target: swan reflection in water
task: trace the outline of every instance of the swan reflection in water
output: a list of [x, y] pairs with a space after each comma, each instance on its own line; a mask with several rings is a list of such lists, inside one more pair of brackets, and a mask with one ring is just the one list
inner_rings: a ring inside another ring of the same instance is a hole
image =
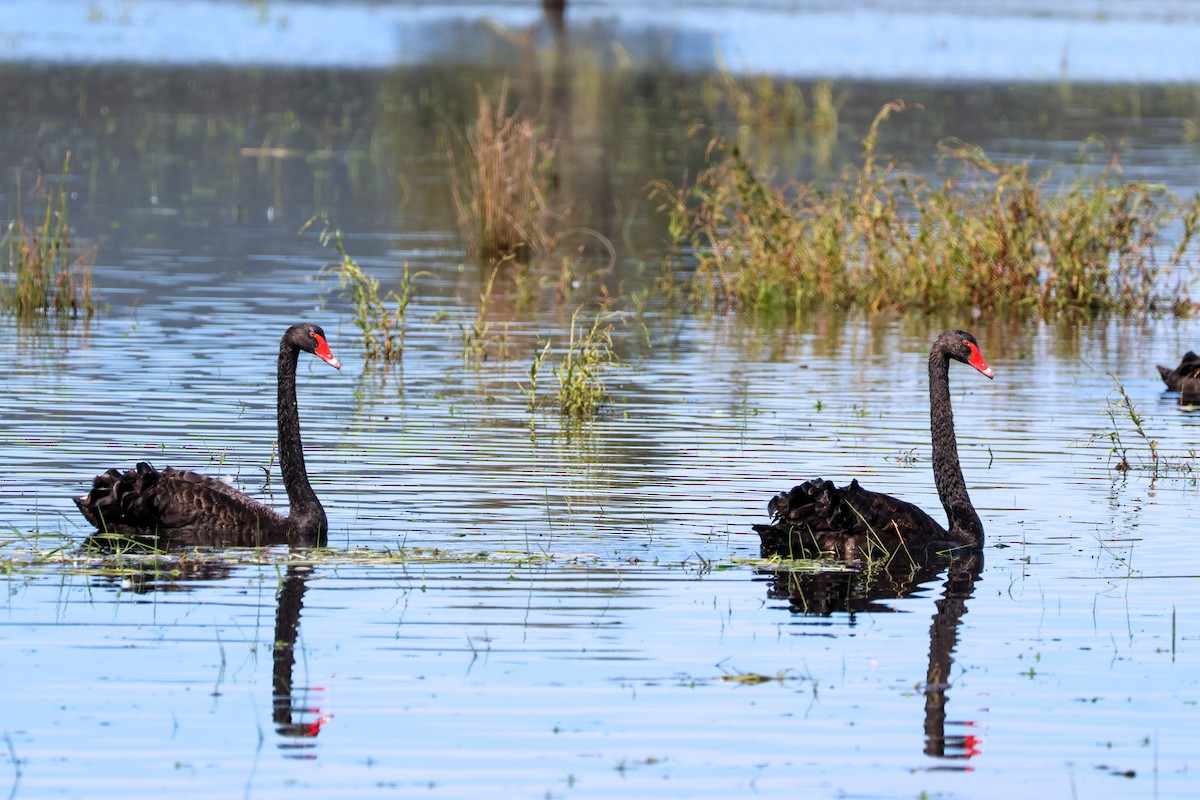
[[[312, 566], [288, 565], [276, 596], [274, 636], [272, 648], [272, 717], [276, 732], [283, 740], [277, 745], [292, 758], [315, 758], [313, 740], [333, 715], [324, 712], [311, 696], [323, 691], [323, 687], [297, 687], [294, 682], [295, 650], [304, 595], [313, 570]], [[229, 580], [241, 565], [217, 560], [180, 558], [164, 563], [160, 560], [138, 563], [134, 572], [124, 568], [120, 576], [107, 576], [103, 579], [107, 585], [119, 584], [122, 590], [143, 594], [190, 591], [187, 582], [211, 582]], [[97, 534], [88, 540], [88, 547], [94, 551], [112, 552], [115, 543], [111, 537]]]
[[[759, 573], [769, 576], [768, 597], [787, 600], [792, 613], [813, 616], [849, 615], [852, 623], [858, 613], [896, 612], [890, 602], [917, 594], [944, 573], [941, 596], [936, 601], [930, 629], [929, 656], [925, 683], [924, 754], [935, 758], [968, 761], [980, 753], [980, 739], [973, 731], [946, 735], [947, 725], [970, 729], [976, 724], [971, 720], [947, 722], [946, 709], [953, 656], [958, 640], [958, 628], [983, 567], [983, 554], [977, 551], [969, 551], [956, 558], [945, 557], [914, 563], [906, 561], [902, 566], [893, 565], [871, 572], [856, 570], [814, 572], [763, 569]], [[938, 766], [933, 769], [971, 769], [965, 765], [954, 767]]]
[[[316, 737], [323, 726], [332, 719], [332, 714], [323, 714], [319, 706], [298, 705], [295, 701], [296, 688], [293, 683], [295, 660], [294, 650], [303, 598], [306, 588], [306, 583], [312, 572], [312, 566], [289, 565], [279, 591], [276, 618], [273, 660], [273, 719], [278, 734], [284, 737], [304, 739]], [[300, 691], [323, 692], [322, 686]], [[300, 747], [296, 744], [280, 744], [281, 748]]]

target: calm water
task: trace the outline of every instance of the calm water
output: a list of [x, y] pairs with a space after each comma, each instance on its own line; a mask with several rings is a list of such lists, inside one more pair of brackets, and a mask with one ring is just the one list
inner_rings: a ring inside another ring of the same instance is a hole
[[[705, 143], [684, 138], [687, 121], [702, 116], [706, 67], [683, 55], [626, 48], [632, 61], [608, 64], [614, 41], [662, 40], [647, 4], [587, 4], [568, 33], [584, 43], [566, 60], [535, 13], [485, 26], [476, 6], [410, 10], [457, 48], [378, 61], [331, 42], [308, 67], [229, 46], [200, 67], [162, 43], [195, 41], [136, 3], [124, 23], [103, 3], [92, 28], [59, 5], [72, 52], [13, 51], [3, 66], [0, 137], [8, 208], [36, 178], [38, 129], [50, 173], [71, 150], [72, 222], [99, 249], [95, 283], [105, 307], [93, 320], [35, 332], [0, 319], [9, 350], [0, 423], [0, 552], [7, 564], [0, 655], [5, 676], [0, 776], [13, 796], [689, 796], [1194, 797], [1200, 788], [1193, 740], [1200, 699], [1200, 552], [1193, 545], [1198, 419], [1164, 395], [1154, 367], [1200, 345], [1200, 322], [1167, 319], [1037, 322], [824, 314], [787, 322], [676, 312], [629, 296], [655, 284], [666, 226], [646, 199], [646, 182], [696, 169]], [[1145, 84], [1034, 82], [999, 65], [981, 83], [946, 83], [893, 66], [861, 82], [833, 74], [844, 101], [838, 138], [824, 151], [800, 132], [767, 141], [784, 170], [817, 177], [849, 160], [879, 103], [900, 95], [928, 109], [887, 131], [889, 149], [919, 169], [931, 169], [934, 142], [959, 135], [1002, 157], [1072, 164], [1089, 134], [1106, 136], [1130, 171], [1189, 194], [1200, 188], [1198, 77], [1156, 73]], [[104, 561], [79, 547], [87, 532], [71, 501], [98, 471], [144, 459], [223, 475], [253, 494], [285, 501], [273, 457], [273, 360], [281, 330], [300, 317], [323, 324], [344, 369], [302, 359], [299, 391], [309, 470], [330, 516], [332, 552], [313, 563], [282, 550]], [[489, 308], [488, 359], [464, 361], [461, 329], [475, 317], [482, 277], [458, 241], [447, 181], [445, 127], [470, 121], [478, 80], [494, 90], [505, 73], [523, 102], [549, 110], [564, 138], [563, 192], [618, 249], [616, 267], [523, 307], [505, 286]], [[856, 478], [941, 513], [930, 476], [925, 361], [934, 334], [961, 325], [977, 334], [996, 381], [956, 367], [951, 378], [964, 472], [988, 534], [983, 560], [954, 574], [882, 575], [869, 583], [838, 576], [776, 576], [753, 561], [768, 497], [805, 477]], [[603, 291], [620, 299], [613, 411], [583, 431], [565, 431], [553, 411], [529, 412], [523, 388], [538, 343], [562, 338], [574, 309]], [[301, 224], [323, 210], [345, 231], [348, 250], [392, 288], [406, 262], [420, 277], [402, 370], [366, 366], [346, 301], [320, 269], [330, 255]], [[1156, 480], [1128, 420], [1117, 418], [1135, 470], [1113, 470], [1110, 373], [1119, 377], [1168, 463]], [[110, 27], [146, 44], [116, 61], [99, 55]], [[750, 30], [795, 13], [783, 5], [742, 15]], [[1135, 2], [1116, 22], [1171, 26]], [[266, 4], [298, 22], [333, 5]], [[255, 14], [241, 3], [212, 3], [212, 14]], [[886, 2], [872, 13], [919, 15], [921, 9]], [[1009, 3], [1004, 19], [1026, 19], [1027, 7]], [[965, 2], [954, 12], [975, 21], [982, 12]], [[801, 63], [780, 73], [820, 77]]]

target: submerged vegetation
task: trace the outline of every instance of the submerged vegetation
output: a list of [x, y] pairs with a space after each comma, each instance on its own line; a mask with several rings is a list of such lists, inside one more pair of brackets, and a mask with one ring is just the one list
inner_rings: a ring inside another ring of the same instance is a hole
[[[1035, 178], [1028, 163], [1001, 165], [962, 141], [948, 140], [939, 147], [939, 157], [960, 166], [969, 180], [946, 178], [939, 186], [879, 159], [875, 149], [881, 123], [906, 106], [898, 101], [882, 107], [863, 142], [862, 160], [827, 189], [806, 182], [776, 186], [761, 176], [738, 148], [714, 139], [709, 152], [724, 154], [690, 185], [656, 184], [654, 192], [670, 216], [671, 237], [694, 253], [695, 268], [687, 283], [693, 296], [703, 301], [764, 311], [829, 306], [877, 311], [950, 309], [1018, 313], [1190, 311], [1193, 307], [1180, 274], [1200, 224], [1200, 198], [1181, 202], [1160, 185], [1123, 180], [1117, 163], [1051, 191], [1049, 174]], [[1169, 253], [1163, 249], [1161, 233], [1172, 224], [1180, 230]]]
[[34, 219], [26, 223], [21, 200], [25, 196], [18, 182], [14, 196], [18, 205], [11, 210], [3, 241], [6, 258], [6, 273], [1, 293], [4, 307], [25, 320], [39, 314], [53, 314], [61, 316], [91, 315], [96, 310], [92, 294], [92, 269], [97, 251], [96, 247], [81, 248], [76, 241], [68, 216], [66, 183], [71, 157], [68, 152], [63, 165], [63, 178], [52, 192], [44, 191], [40, 178], [28, 195], [35, 199]]

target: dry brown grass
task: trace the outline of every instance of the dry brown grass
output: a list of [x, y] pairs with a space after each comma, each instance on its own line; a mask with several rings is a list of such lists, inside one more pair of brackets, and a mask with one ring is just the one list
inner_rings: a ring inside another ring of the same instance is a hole
[[471, 252], [486, 260], [527, 259], [548, 253], [554, 248], [553, 228], [556, 216], [548, 206], [545, 191], [554, 154], [553, 146], [542, 140], [534, 123], [508, 110], [508, 89], [505, 85], [495, 106], [479, 88], [477, 122], [468, 133], [457, 137], [461, 143], [461, 153], [450, 152], [451, 162], [459, 165], [452, 184], [452, 193], [461, 229]]

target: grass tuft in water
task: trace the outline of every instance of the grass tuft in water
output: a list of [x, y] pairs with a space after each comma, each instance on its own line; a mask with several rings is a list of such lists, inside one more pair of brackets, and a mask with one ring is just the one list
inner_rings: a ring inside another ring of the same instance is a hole
[[25, 222], [20, 201], [24, 194], [18, 181], [14, 195], [17, 205], [13, 210], [3, 238], [6, 260], [7, 275], [0, 292], [4, 307], [24, 319], [49, 312], [59, 316], [93, 315], [95, 308], [92, 292], [92, 271], [97, 251], [96, 246], [80, 249], [77, 245], [68, 218], [66, 183], [71, 157], [69, 152], [64, 159], [63, 177], [54, 193], [43, 192], [40, 178], [29, 195], [37, 199], [33, 222]]
[[326, 247], [333, 246], [341, 260], [325, 267], [322, 271], [329, 271], [337, 276], [340, 287], [353, 303], [355, 324], [362, 334], [364, 350], [368, 359], [388, 363], [402, 361], [406, 328], [406, 312], [415, 295], [414, 279], [427, 273], [410, 273], [408, 263], [404, 264], [399, 293], [392, 291], [381, 297], [379, 280], [367, 274], [345, 249], [340, 230], [334, 229], [324, 217], [313, 217], [300, 230], [305, 230], [318, 219], [323, 219], [323, 228], [320, 234], [321, 244]]
[[459, 322], [461, 333], [464, 363], [477, 365], [486, 358], [491, 326], [488, 320], [488, 310], [492, 299], [499, 268], [492, 269], [479, 296], [479, 304], [469, 326]]
[[611, 314], [597, 313], [589, 324], [582, 318], [583, 308], [579, 307], [573, 314], [567, 348], [559, 364], [554, 367], [554, 373], [558, 381], [558, 403], [561, 416], [574, 421], [590, 420], [596, 416], [610, 399], [603, 378], [611, 370], [620, 366], [621, 362], [612, 349], [612, 334]]
[[1144, 419], [1126, 392], [1118, 377], [1108, 372], [1115, 385], [1116, 399], [1110, 399], [1106, 407], [1106, 413], [1112, 426], [1111, 430], [1105, 434], [1112, 444], [1110, 455], [1116, 460], [1115, 469], [1121, 472], [1129, 471], [1134, 468], [1129, 460], [1129, 447], [1124, 442], [1121, 432], [1124, 421], [1129, 421], [1137, 437], [1145, 446], [1149, 455], [1148, 462], [1152, 471], [1152, 477], [1157, 477], [1159, 472], [1158, 442], [1150, 438], [1144, 426]]
[[[1051, 176], [1033, 177], [1029, 163], [1002, 165], [991, 160], [980, 149], [953, 139], [940, 144], [938, 157], [961, 168], [938, 186], [878, 159], [876, 144], [881, 123], [907, 107], [900, 101], [884, 105], [864, 138], [862, 164], [847, 169], [830, 187], [800, 182], [777, 186], [759, 174], [738, 147], [713, 139], [709, 153], [724, 154], [691, 185], [658, 182], [652, 191], [670, 217], [669, 231], [678, 246], [694, 254], [695, 268], [688, 282], [694, 300], [764, 312], [822, 307], [934, 311], [939, 309], [1026, 314], [1171, 311], [1181, 315], [1194, 309], [1179, 275], [1200, 224], [1200, 196], [1182, 203], [1161, 185], [1122, 180], [1118, 163], [1052, 191], [1047, 186]], [[1176, 224], [1179, 237], [1173, 248], [1161, 247], [1162, 231]], [[667, 275], [680, 272], [673, 256]]]
[[1096, 434], [1091, 438], [1107, 440], [1110, 444], [1110, 464], [1117, 472], [1126, 473], [1137, 470], [1149, 471], [1152, 481], [1162, 477], [1182, 477], [1195, 482], [1197, 478], [1196, 462], [1197, 452], [1193, 447], [1182, 453], [1165, 453], [1160, 449], [1159, 442], [1151, 436], [1144, 417], [1128, 394], [1116, 375], [1108, 373], [1115, 385], [1106, 405], [1105, 413], [1109, 421], [1110, 429], [1101, 434]]
[[527, 409], [532, 415], [537, 409], [539, 400], [538, 395], [538, 381], [546, 356], [550, 353], [551, 343], [548, 341], [540, 347], [535, 346], [533, 358], [529, 371], [529, 382], [520, 388], [527, 398]]
[[555, 216], [547, 204], [546, 193], [552, 179], [553, 146], [543, 141], [535, 124], [508, 110], [508, 88], [505, 84], [494, 107], [482, 89], [477, 87], [478, 111], [474, 129], [457, 137], [461, 144], [460, 152], [449, 154], [452, 163], [463, 165], [454, 173], [451, 188], [461, 231], [472, 253], [487, 261], [523, 260], [553, 251], [555, 240], [550, 228]]

